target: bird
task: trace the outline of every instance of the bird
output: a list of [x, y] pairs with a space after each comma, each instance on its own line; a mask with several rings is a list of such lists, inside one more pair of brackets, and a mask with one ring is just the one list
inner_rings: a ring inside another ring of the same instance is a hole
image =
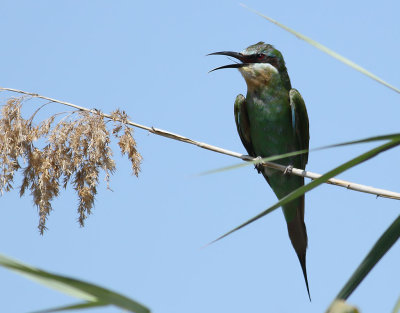
[[[222, 55], [235, 58], [241, 62], [218, 67], [210, 71], [231, 68], [235, 68], [239, 70], [247, 85], [247, 93], [245, 98], [241, 93], [236, 98], [234, 105], [234, 112], [236, 127], [242, 143], [250, 156], [257, 158], [263, 158], [300, 150], [309, 150], [309, 120], [305, 103], [300, 93], [292, 87], [283, 56], [273, 45], [262, 42], [258, 42], [240, 52], [224, 51], [211, 53], [208, 55]], [[291, 202], [283, 205], [282, 209], [287, 224], [288, 234], [301, 266], [310, 302], [311, 300], [306, 265], [306, 253], [308, 242], [307, 232], [304, 220], [304, 209], [305, 203], [304, 194]], [[294, 190], [304, 185], [304, 178], [290, 174], [293, 167], [305, 169], [308, 159], [308, 151], [306, 153], [278, 160], [277, 163], [284, 165], [287, 169], [283, 172], [260, 165], [255, 165], [258, 172], [262, 174], [279, 200]]]

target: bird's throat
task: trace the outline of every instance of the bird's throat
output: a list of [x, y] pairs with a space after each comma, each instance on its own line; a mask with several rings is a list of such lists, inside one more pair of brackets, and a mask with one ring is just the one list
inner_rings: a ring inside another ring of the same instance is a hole
[[269, 86], [276, 80], [280, 80], [280, 76], [278, 71], [275, 67], [270, 64], [266, 63], [254, 63], [243, 67], [239, 69], [246, 82], [249, 91], [257, 90], [262, 89]]

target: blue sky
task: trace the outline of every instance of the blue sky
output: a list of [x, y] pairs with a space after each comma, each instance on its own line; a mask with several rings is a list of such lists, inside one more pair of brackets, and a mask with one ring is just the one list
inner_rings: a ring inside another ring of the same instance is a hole
[[[70, 187], [52, 204], [54, 209], [48, 220], [48, 231], [41, 237], [37, 231], [38, 215], [29, 195], [20, 198], [15, 190], [1, 197], [0, 223], [1, 253], [51, 271], [87, 280], [108, 287], [140, 301], [156, 313], [205, 312], [323, 312], [380, 235], [399, 214], [399, 202], [324, 185], [306, 195], [306, 221], [309, 237], [307, 263], [312, 303], [308, 299], [300, 267], [289, 241], [282, 213], [278, 210], [212, 246], [202, 249], [203, 245], [255, 215], [274, 203], [276, 198], [264, 180], [252, 167], [201, 177], [196, 174], [208, 170], [237, 163], [236, 159], [135, 130], [139, 150], [144, 158], [139, 179], [130, 174], [128, 161], [115, 149], [115, 158], [118, 168], [111, 182], [112, 193], [101, 183], [94, 211], [82, 229], [77, 222], [77, 199]], [[399, 131], [399, 95], [333, 59], [243, 8], [235, 1], [171, 1], [165, 2], [121, 1], [1, 1], [0, 22], [3, 43], [0, 53], [2, 73], [1, 86], [24, 90], [108, 112], [121, 108], [136, 122], [164, 129], [241, 153], [245, 151], [236, 132], [233, 115], [233, 102], [237, 94], [246, 92], [245, 83], [236, 69], [207, 74], [208, 70], [230, 62], [225, 57], [204, 57], [207, 53], [224, 50], [239, 51], [259, 41], [271, 43], [283, 53], [293, 86], [300, 91], [307, 105], [310, 121], [311, 147]], [[399, 5], [397, 1], [324, 1], [253, 1], [245, 4], [321, 42], [358, 63], [394, 85], [400, 86], [398, 55], [400, 48]], [[365, 313], [390, 312], [400, 294], [398, 261], [400, 257], [400, 247], [396, 244], [349, 299]], [[25, 312], [71, 303], [77, 301], [0, 268], [0, 312]], [[396, 165], [400, 156], [398, 149], [385, 153], [341, 175], [343, 179], [395, 191], [400, 190]], [[322, 173], [374, 146], [370, 144], [310, 153], [308, 170]], [[65, 111], [65, 107], [53, 104], [47, 113]], [[113, 307], [90, 312], [121, 312]], [[11, 95], [2, 92], [0, 98], [3, 102]]]

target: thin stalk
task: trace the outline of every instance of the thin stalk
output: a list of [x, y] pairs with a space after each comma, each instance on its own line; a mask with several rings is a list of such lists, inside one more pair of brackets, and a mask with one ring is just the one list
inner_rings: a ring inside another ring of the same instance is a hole
[[[198, 146], [198, 147], [223, 154], [231, 156], [247, 161], [257, 161], [257, 159], [250, 156], [211, 145], [191, 139], [181, 135], [164, 130], [139, 124], [131, 121], [127, 121], [128, 125], [149, 131], [151, 133], [168, 138], [179, 141]], [[381, 197], [400, 200], [400, 193], [372, 187], [343, 180], [332, 178], [326, 181], [326, 183], [337, 186], [343, 187], [354, 191], [372, 194]], [[55, 99], [37, 94], [10, 88], [0, 87], [0, 91], [8, 91], [28, 95], [35, 98], [38, 98], [68, 106], [80, 110], [98, 114], [98, 111]], [[308, 178], [314, 180], [322, 176], [321, 174], [316, 173], [296, 168], [293, 168], [291, 174], [294, 175]], [[263, 165], [283, 172], [286, 170], [285, 166], [272, 162], [264, 162]], [[111, 115], [105, 113], [101, 113], [102, 116], [109, 119], [112, 119]]]

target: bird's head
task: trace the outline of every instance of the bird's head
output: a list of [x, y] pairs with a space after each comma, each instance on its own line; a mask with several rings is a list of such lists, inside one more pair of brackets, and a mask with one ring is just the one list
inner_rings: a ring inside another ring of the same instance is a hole
[[287, 89], [290, 89], [290, 82], [283, 57], [279, 50], [275, 49], [272, 45], [261, 42], [250, 46], [241, 52], [224, 51], [212, 53], [208, 55], [223, 55], [235, 58], [241, 61], [243, 63], [236, 63], [218, 67], [210, 71], [210, 72], [221, 69], [230, 68], [236, 68], [240, 71], [246, 82], [249, 88], [257, 88], [261, 86], [268, 85], [273, 77], [279, 77], [280, 79]]

